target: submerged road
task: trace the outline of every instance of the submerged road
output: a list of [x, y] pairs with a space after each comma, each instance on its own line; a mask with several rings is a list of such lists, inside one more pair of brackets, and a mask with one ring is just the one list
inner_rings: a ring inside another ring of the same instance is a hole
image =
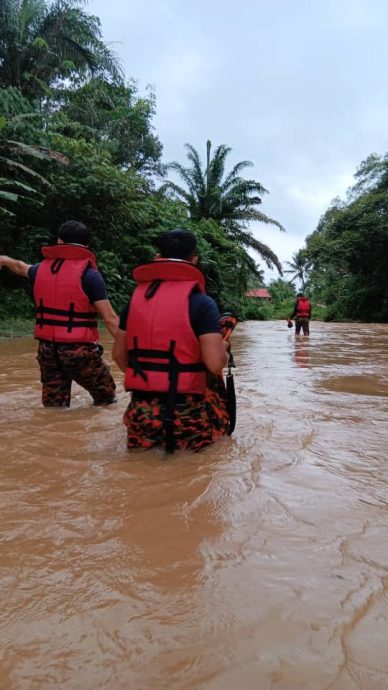
[[312, 323], [310, 339], [296, 336], [282, 322], [250, 322], [239, 325], [233, 338], [239, 406], [236, 434], [197, 456], [179, 452], [166, 462], [158, 451], [127, 453], [121, 418], [127, 402], [118, 371], [119, 403], [107, 409], [92, 408], [88, 394], [75, 385], [71, 410], [41, 409], [39, 377], [32, 337], [0, 342], [0, 469], [1, 514], [0, 533], [0, 690], [365, 690], [388, 689], [388, 427], [388, 325]]

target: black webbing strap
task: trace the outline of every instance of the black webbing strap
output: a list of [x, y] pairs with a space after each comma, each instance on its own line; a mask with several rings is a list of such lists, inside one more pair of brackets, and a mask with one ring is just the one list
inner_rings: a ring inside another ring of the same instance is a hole
[[[36, 320], [36, 325], [37, 325], [41, 328], [43, 328], [44, 312], [43, 298], [39, 300], [39, 305], [36, 309], [36, 315], [37, 313]], [[39, 314], [40, 316], [37, 315]]]
[[74, 303], [70, 303], [69, 314], [69, 319], [68, 324], [67, 331], [69, 334], [72, 330], [74, 321]]
[[176, 405], [177, 390], [179, 373], [180, 373], [178, 360], [175, 358], [174, 352], [176, 341], [171, 340], [169, 351], [170, 360], [169, 381], [169, 388], [167, 394], [165, 413], [165, 437], [166, 453], [171, 454], [175, 451], [174, 435], [174, 413]]
[[[36, 324], [41, 327], [44, 325], [49, 325], [67, 328], [69, 331], [69, 321], [67, 320], [49, 319], [41, 318], [36, 319]], [[77, 328], [97, 328], [97, 320], [92, 321], [90, 320], [86, 320], [82, 321], [72, 322], [72, 329]]]
[[[70, 309], [59, 309], [55, 308], [47, 307], [43, 305], [43, 301], [41, 298], [40, 302], [40, 306], [36, 307], [36, 313], [40, 312], [51, 315], [66, 316], [70, 316]], [[74, 317], [88, 319], [92, 319], [96, 317], [96, 312], [83, 312], [73, 311], [72, 313]]]
[[155, 279], [149, 286], [146, 291], [145, 294], [145, 298], [148, 300], [152, 298], [155, 294], [163, 281], [159, 279]]
[[230, 349], [229, 350], [228, 371], [226, 377], [226, 405], [229, 417], [228, 435], [232, 434], [235, 428], [236, 424], [236, 415], [237, 411], [235, 390], [234, 383], [234, 377], [232, 373], [232, 368], [236, 368], [233, 355]]
[[51, 273], [54, 274], [58, 273], [62, 266], [64, 262], [64, 259], [62, 258], [56, 258], [53, 262], [50, 268]]
[[[138, 375], [145, 381], [147, 381], [147, 371], [151, 371], [164, 372], [168, 374], [169, 386], [166, 396], [166, 402], [164, 422], [165, 422], [165, 436], [166, 452], [170, 454], [174, 452], [174, 413], [177, 401], [178, 387], [178, 381], [180, 373], [205, 371], [206, 369], [202, 363], [195, 363], [181, 364], [177, 359], [174, 353], [176, 341], [171, 340], [169, 350], [161, 350], [142, 348], [138, 348], [138, 344], [137, 337], [134, 337], [134, 348], [128, 351], [128, 366], [134, 370], [134, 378]], [[166, 362], [144, 361], [146, 358], [167, 360]]]
[[[36, 308], [36, 325], [43, 329], [43, 325], [48, 325], [68, 328], [67, 332], [71, 332], [73, 328], [97, 328], [96, 312], [79, 312], [74, 310], [74, 303], [70, 304], [69, 309], [58, 309], [44, 306], [43, 299], [39, 299], [39, 304]], [[46, 318], [52, 316], [67, 317], [66, 319]], [[80, 319], [82, 320], [75, 321], [75, 319]]]

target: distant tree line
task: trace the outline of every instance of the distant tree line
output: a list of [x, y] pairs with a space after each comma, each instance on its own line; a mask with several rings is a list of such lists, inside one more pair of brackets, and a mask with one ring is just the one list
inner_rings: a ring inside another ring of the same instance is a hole
[[[99, 265], [106, 278], [112, 302], [118, 308], [123, 305], [132, 289], [131, 270], [134, 265], [154, 258], [154, 239], [162, 231], [177, 227], [191, 229], [198, 238], [202, 268], [206, 274], [209, 293], [217, 299], [222, 309], [235, 309], [243, 318], [248, 307], [243, 295], [249, 286], [262, 284], [262, 270], [251, 255], [254, 251], [267, 266], [281, 270], [280, 262], [272, 250], [253, 236], [248, 228], [251, 221], [261, 221], [281, 230], [281, 225], [261, 212], [262, 197], [267, 191], [258, 181], [242, 178], [241, 173], [252, 163], [243, 160], [228, 171], [225, 165], [231, 149], [223, 144], [212, 151], [211, 142], [207, 142], [204, 164], [194, 146], [186, 144], [187, 168], [178, 162], [162, 165], [162, 145], [153, 127], [156, 104], [152, 90], [141, 96], [135, 82], [125, 78], [118, 59], [103, 42], [99, 19], [87, 13], [79, 0], [2, 0], [0, 10], [0, 252], [31, 262], [39, 261], [41, 244], [55, 241], [55, 230], [65, 219], [80, 219], [93, 229], [92, 248], [97, 252]], [[0, 303], [0, 318], [31, 315], [31, 301], [22, 282], [4, 270], [0, 275], [3, 297]], [[171, 174], [179, 183], [167, 178]]]
[[294, 258], [294, 271], [298, 270], [296, 263], [299, 263], [299, 276], [314, 301], [325, 304], [327, 308], [326, 318], [330, 320], [357, 320], [369, 322], [388, 322], [388, 154], [381, 156], [374, 154], [363, 161], [355, 175], [355, 183], [348, 192], [345, 200], [335, 199], [320, 220], [316, 230], [306, 239], [306, 245]]

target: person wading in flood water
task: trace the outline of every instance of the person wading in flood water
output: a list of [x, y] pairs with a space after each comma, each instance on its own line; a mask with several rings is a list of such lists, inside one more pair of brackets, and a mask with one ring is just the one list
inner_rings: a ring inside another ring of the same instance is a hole
[[293, 311], [289, 318], [289, 324], [291, 319], [295, 318], [295, 334], [299, 335], [301, 330], [303, 331], [303, 335], [310, 335], [309, 327], [309, 323], [311, 318], [311, 304], [308, 298], [302, 293], [297, 293], [296, 300]]
[[206, 385], [207, 372], [217, 376], [226, 364], [226, 346], [220, 332], [219, 313], [216, 304], [205, 292], [205, 278], [197, 267], [196, 240], [192, 233], [178, 229], [160, 235], [158, 243], [159, 253], [154, 262], [137, 267], [132, 273], [137, 286], [128, 306], [121, 312], [120, 323], [113, 349], [112, 357], [125, 374], [125, 388], [133, 394], [124, 417], [127, 433], [128, 448], [149, 448], [157, 446], [165, 448], [167, 452], [173, 452], [174, 447], [198, 451], [213, 443], [216, 438], [228, 433], [229, 418], [225, 401], [216, 390], [209, 390]]
[[103, 348], [98, 343], [97, 317], [99, 313], [113, 337], [118, 328], [118, 318], [107, 297], [105, 282], [97, 269], [95, 255], [88, 249], [89, 232], [85, 225], [77, 221], [68, 221], [61, 225], [58, 231], [58, 244], [42, 247], [43, 260], [37, 264], [31, 265], [7, 256], [0, 256], [0, 268], [6, 267], [19, 276], [27, 277], [32, 285], [36, 311], [35, 337], [39, 342], [37, 358], [40, 366], [42, 386], [42, 402], [45, 407], [61, 407], [70, 405], [72, 379], [90, 392], [95, 405], [116, 403], [115, 385], [108, 366], [102, 358]]

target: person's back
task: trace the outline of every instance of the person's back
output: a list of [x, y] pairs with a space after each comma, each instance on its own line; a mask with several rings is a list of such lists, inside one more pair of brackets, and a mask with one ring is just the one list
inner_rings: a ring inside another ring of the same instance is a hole
[[71, 386], [73, 379], [91, 394], [95, 405], [116, 402], [115, 385], [108, 366], [102, 358], [103, 349], [99, 343], [99, 335], [96, 317], [100, 314], [112, 335], [117, 331], [118, 319], [108, 300], [104, 281], [97, 268], [94, 254], [88, 249], [89, 232], [85, 225], [77, 221], [68, 221], [59, 227], [57, 245], [42, 247], [43, 261], [32, 265], [7, 257], [0, 257], [0, 266], [5, 266], [18, 275], [28, 278], [32, 286], [36, 310], [35, 337], [39, 342], [37, 358], [41, 369], [42, 401], [45, 407], [70, 406]]
[[134, 269], [133, 276], [138, 285], [127, 308], [122, 313], [112, 356], [125, 373], [125, 388], [133, 393], [125, 418], [129, 448], [163, 446], [172, 451], [173, 446], [198, 450], [213, 442], [215, 436], [226, 432], [228, 420], [226, 409], [213, 420], [212, 412], [206, 402], [206, 370], [217, 374], [225, 364], [225, 348], [220, 333], [218, 308], [204, 292], [204, 277], [196, 266], [195, 237], [190, 233], [177, 230], [163, 235], [159, 240], [160, 255], [154, 262]]
[[311, 304], [308, 298], [302, 293], [298, 293], [294, 307], [293, 313], [291, 314], [290, 319], [295, 318], [295, 334], [299, 336], [301, 329], [304, 335], [309, 335], [309, 322], [311, 318]]

